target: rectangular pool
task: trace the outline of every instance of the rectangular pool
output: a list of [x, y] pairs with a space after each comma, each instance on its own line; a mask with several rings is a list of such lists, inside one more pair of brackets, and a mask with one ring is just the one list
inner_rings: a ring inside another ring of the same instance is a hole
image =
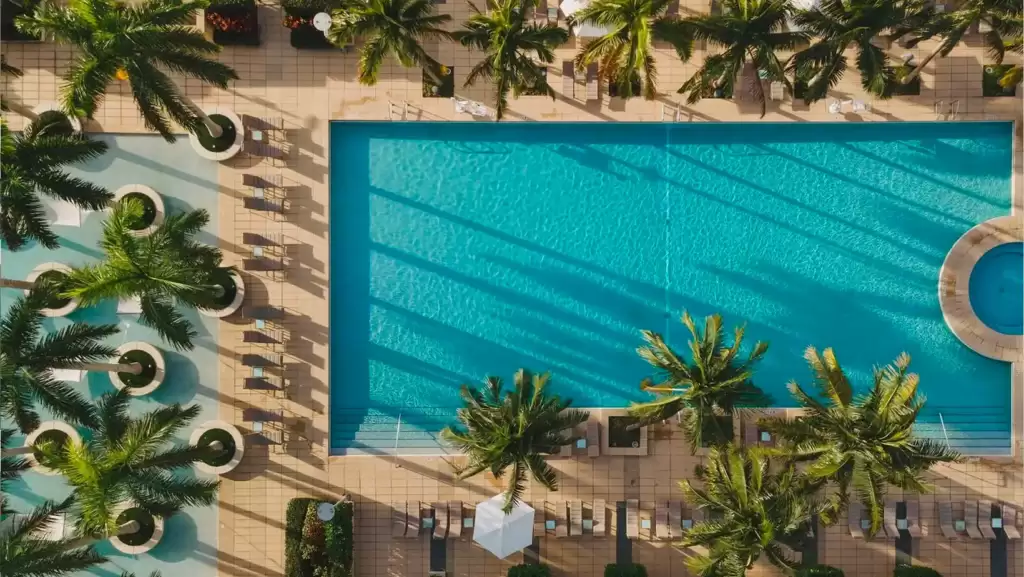
[[678, 319], [684, 308], [696, 317], [721, 312], [728, 328], [745, 322], [748, 341], [767, 340], [771, 346], [754, 379], [779, 406], [794, 406], [785, 386], [788, 381], [811, 382], [802, 354], [806, 346], [832, 347], [857, 385], [869, 386], [871, 368], [908, 351], [928, 401], [919, 432], [941, 438], [940, 412], [952, 445], [975, 455], [1010, 452], [1010, 365], [984, 358], [962, 345], [946, 327], [937, 302], [938, 271], [953, 242], [973, 225], [1011, 211], [1012, 123], [756, 123], [635, 124], [334, 122], [331, 132], [331, 444], [333, 452], [437, 451], [435, 433], [454, 415], [460, 385], [493, 374], [509, 379], [517, 367], [552, 371], [554, 390], [583, 407], [623, 407], [644, 397], [637, 385], [650, 371], [635, 353], [641, 328], [661, 331], [677, 350], [685, 351], [687, 332]]

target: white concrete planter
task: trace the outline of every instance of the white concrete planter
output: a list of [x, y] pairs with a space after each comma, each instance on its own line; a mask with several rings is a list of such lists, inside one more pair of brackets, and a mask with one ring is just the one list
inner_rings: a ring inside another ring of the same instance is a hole
[[165, 218], [165, 207], [161, 197], [153, 188], [140, 184], [130, 184], [120, 187], [114, 194], [114, 203], [118, 203], [126, 195], [135, 193], [144, 195], [154, 203], [156, 212], [153, 222], [147, 228], [136, 231], [131, 231], [132, 235], [138, 237], [148, 236], [154, 232], [163, 222]]
[[244, 455], [244, 439], [237, 427], [225, 421], [219, 420], [213, 420], [204, 423], [194, 430], [190, 438], [190, 444], [197, 445], [202, 435], [207, 431], [213, 429], [221, 429], [227, 431], [231, 436], [235, 443], [235, 452], [231, 460], [226, 464], [219, 466], [212, 466], [202, 462], [195, 463], [195, 467], [202, 472], [215, 475], [223, 475], [235, 469], [241, 461]]
[[[32, 270], [26, 278], [28, 282], [35, 282], [42, 273], [50, 271], [58, 271], [70, 274], [72, 269], [68, 266], [64, 264], [56, 262], [48, 262], [39, 265]], [[69, 303], [62, 307], [57, 309], [42, 309], [41, 314], [47, 317], [61, 317], [69, 314], [78, 308], [80, 302], [76, 299], [71, 299]], [[30, 291], [23, 291], [27, 295]]]
[[52, 111], [60, 112], [68, 118], [74, 132], [78, 133], [82, 133], [82, 127], [81, 120], [78, 118], [67, 114], [56, 101], [45, 101], [34, 107], [32, 111], [37, 116], [45, 112]]
[[[154, 517], [154, 532], [151, 538], [147, 542], [140, 545], [134, 546], [126, 544], [118, 536], [110, 537], [109, 542], [120, 552], [130, 555], [139, 555], [147, 553], [157, 546], [162, 538], [164, 531], [164, 520], [160, 517]], [[115, 517], [125, 510], [135, 506], [133, 503], [119, 505], [115, 510]]]
[[244, 280], [237, 271], [231, 270], [230, 275], [234, 282], [236, 287], [236, 293], [234, 298], [229, 305], [221, 309], [208, 309], [202, 308], [198, 309], [200, 313], [206, 316], [217, 318], [223, 318], [231, 315], [239, 310], [244, 300], [245, 292]]
[[236, 131], [235, 141], [229, 148], [223, 151], [215, 152], [205, 149], [198, 138], [194, 133], [189, 135], [190, 144], [197, 154], [206, 159], [218, 162], [223, 162], [237, 155], [241, 150], [245, 134], [245, 130], [240, 117], [231, 110], [224, 107], [215, 107], [205, 110], [207, 115], [212, 115], [216, 114], [226, 117], [234, 124]]
[[118, 356], [134, 350], [140, 350], [149, 354], [154, 359], [156, 366], [156, 373], [152, 382], [148, 385], [144, 387], [128, 387], [120, 378], [119, 374], [115, 371], [111, 371], [108, 373], [114, 386], [119, 389], [126, 389], [131, 396], [142, 396], [150, 394], [156, 390], [164, 380], [165, 376], [166, 366], [164, 357], [160, 350], [153, 346], [144, 342], [137, 341], [123, 344], [117, 350]]
[[[37, 439], [42, 433], [53, 430], [61, 431], [67, 435], [70, 443], [81, 444], [82, 440], [81, 436], [76, 429], [66, 422], [53, 420], [42, 422], [39, 427], [26, 437], [24, 447], [30, 447], [34, 445]], [[34, 470], [41, 474], [53, 476], [61, 474], [59, 472], [40, 465], [36, 459], [34, 453], [30, 452], [22, 456], [34, 466]]]

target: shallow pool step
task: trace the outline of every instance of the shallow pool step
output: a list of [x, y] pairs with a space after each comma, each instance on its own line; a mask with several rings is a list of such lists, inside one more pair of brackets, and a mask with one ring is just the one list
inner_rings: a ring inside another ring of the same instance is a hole
[[331, 415], [331, 453], [337, 455], [399, 455], [446, 454], [439, 440], [439, 432], [445, 427], [455, 422], [455, 409], [427, 407], [401, 411], [400, 416], [382, 413], [371, 409], [335, 409]]

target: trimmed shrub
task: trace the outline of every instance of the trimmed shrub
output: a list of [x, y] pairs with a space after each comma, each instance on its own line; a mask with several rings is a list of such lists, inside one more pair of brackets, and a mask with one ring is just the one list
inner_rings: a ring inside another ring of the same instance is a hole
[[645, 566], [640, 564], [621, 565], [617, 564], [608, 564], [605, 569], [604, 576], [607, 577], [647, 577], [647, 572]]
[[325, 543], [328, 557], [331, 567], [331, 577], [350, 577], [352, 573], [353, 561], [353, 537], [354, 503], [346, 502], [336, 506], [336, 513], [334, 518], [325, 528]]
[[301, 545], [303, 530], [307, 513], [310, 505], [317, 501], [309, 498], [296, 498], [289, 501], [286, 512], [285, 549], [285, 577], [313, 577], [312, 570], [303, 563], [301, 552]]
[[815, 566], [806, 567], [798, 569], [795, 573], [795, 577], [845, 577], [843, 571], [838, 568], [826, 565], [813, 565]]
[[551, 571], [549, 566], [544, 564], [520, 564], [510, 568], [508, 572], [508, 577], [551, 577]]
[[296, 498], [289, 502], [286, 514], [285, 549], [285, 577], [352, 577], [353, 560], [354, 504], [349, 501], [336, 506], [336, 514], [330, 523], [324, 524], [316, 514], [316, 509], [322, 500], [306, 498]]
[[941, 573], [929, 567], [921, 566], [897, 565], [894, 570], [893, 575], [895, 577], [942, 577]]

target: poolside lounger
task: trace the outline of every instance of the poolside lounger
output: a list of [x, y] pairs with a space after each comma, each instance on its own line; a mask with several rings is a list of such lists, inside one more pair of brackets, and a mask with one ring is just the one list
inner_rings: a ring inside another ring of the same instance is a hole
[[242, 420], [248, 422], [255, 422], [266, 423], [270, 422], [279, 423], [283, 423], [283, 409], [270, 410], [259, 408], [243, 408]]
[[587, 101], [598, 100], [599, 96], [598, 69], [598, 63], [590, 63], [586, 69], [586, 96]]
[[569, 500], [569, 535], [575, 537], [583, 535], [583, 528], [582, 524], [583, 518], [583, 508], [581, 499]]
[[434, 517], [435, 518], [432, 539], [446, 539], [448, 535], [449, 525], [449, 511], [447, 502], [433, 502]]
[[769, 88], [770, 99], [774, 101], [781, 101], [784, 99], [785, 89], [785, 84], [780, 81], [774, 81], [770, 83]]
[[243, 314], [245, 318], [252, 320], [278, 320], [284, 318], [284, 310], [278, 307], [268, 306], [251, 306], [243, 309]]
[[593, 536], [602, 538], [606, 536], [606, 529], [607, 509], [605, 500], [601, 499], [596, 499], [593, 504]]
[[245, 209], [261, 212], [265, 212], [281, 214], [285, 212], [284, 203], [279, 200], [265, 198], [251, 197], [244, 197], [243, 201], [243, 205]]
[[756, 420], [752, 417], [743, 417], [742, 442], [745, 447], [753, 447], [758, 445], [758, 425]]
[[407, 520], [406, 502], [394, 502], [392, 506], [392, 537], [404, 537], [408, 525]]
[[924, 534], [920, 521], [920, 508], [918, 500], [910, 500], [906, 502], [906, 509], [907, 531], [910, 534], [911, 538], [921, 538]]
[[639, 500], [635, 499], [628, 499], [626, 502], [626, 537], [629, 539], [637, 539], [639, 536]]
[[871, 112], [871, 107], [870, 103], [858, 100], [852, 100], [852, 112]]
[[289, 152], [287, 147], [283, 145], [276, 145], [260, 141], [244, 140], [242, 146], [242, 151], [254, 157], [271, 159], [273, 165], [278, 166], [285, 162]]
[[984, 536], [979, 527], [979, 513], [977, 501], [964, 501], [964, 518], [968, 535], [972, 539], [982, 539]]
[[567, 511], [567, 505], [565, 501], [559, 501], [554, 504], [555, 532], [555, 536], [558, 538], [562, 538], [568, 536], [568, 527], [566, 511]]
[[833, 115], [839, 115], [842, 111], [842, 103], [838, 100], [831, 100], [828, 104], [828, 112]]
[[243, 343], [256, 344], [266, 344], [270, 345], [275, 344], [280, 344], [279, 340], [264, 330], [243, 330]]
[[463, 525], [462, 501], [448, 501], [448, 512], [449, 516], [448, 539], [456, 539], [461, 538]]
[[587, 453], [590, 458], [594, 458], [600, 456], [600, 423], [597, 421], [588, 421], [586, 432]]
[[242, 174], [242, 186], [253, 188], [270, 188], [274, 189], [283, 187], [283, 178], [281, 174], [265, 175], [257, 175], [246, 173]]
[[563, 61], [562, 66], [563, 85], [562, 90], [563, 96], [569, 99], [574, 99], [575, 75], [575, 67], [573, 61]]
[[261, 377], [245, 377], [243, 383], [243, 390], [278, 391], [282, 389], [282, 385], [277, 377], [265, 375]]
[[533, 502], [532, 506], [535, 512], [534, 528], [533, 535], [536, 537], [542, 537], [546, 535], [546, 511], [544, 501]]
[[671, 17], [678, 16], [679, 10], [679, 4], [680, 4], [679, 0], [671, 0], [667, 8], [666, 12], [666, 16]]
[[540, 20], [544, 21], [548, 20], [548, 4], [547, 0], [538, 0], [537, 4], [535, 5], [533, 17], [534, 20]]
[[1004, 503], [1002, 506], [1002, 517], [1003, 529], [1008, 540], [1016, 540], [1021, 538], [1021, 534], [1018, 525], [1021, 519], [1021, 512], [1015, 507]]
[[862, 504], [858, 502], [851, 502], [848, 508], [848, 526], [850, 533], [853, 538], [864, 539], [864, 531], [861, 523], [862, 515]]
[[978, 503], [979, 519], [978, 525], [983, 537], [987, 539], [994, 540], [996, 537], [992, 524], [992, 502], [987, 500], [980, 500]]
[[407, 525], [405, 534], [406, 538], [417, 538], [419, 534], [422, 513], [421, 509], [421, 505], [419, 501], [406, 501], [406, 523]]
[[258, 117], [242, 114], [242, 122], [243, 126], [251, 130], [283, 130], [285, 125], [282, 117]]
[[898, 539], [900, 535], [896, 520], [896, 502], [891, 500], [885, 500], [884, 507], [883, 528], [886, 535], [892, 539]]
[[[573, 456], [573, 445], [574, 441], [570, 441], [570, 442], [560, 447], [559, 457], [565, 458], [569, 458]], [[562, 431], [571, 437], [573, 435], [573, 431], [569, 429]]]
[[243, 259], [243, 270], [259, 272], [279, 272], [285, 269], [284, 263], [281, 259], [277, 259], [264, 257]]
[[260, 234], [248, 232], [244, 232], [242, 235], [242, 244], [251, 247], [278, 247], [282, 245], [280, 235], [274, 234]]
[[669, 513], [669, 507], [668, 502], [660, 501], [656, 503], [655, 522], [655, 537], [660, 540], [668, 539], [670, 536]]
[[669, 535], [669, 539], [678, 539], [682, 537], [682, 503], [679, 501], [668, 501], [668, 513]]
[[946, 502], [941, 502], [937, 504], [940, 529], [944, 537], [948, 539], [958, 539], [959, 537], [955, 528], [954, 523], [952, 507], [952, 503]]
[[243, 366], [252, 367], [278, 367], [283, 366], [283, 358], [281, 354], [268, 354], [264, 355], [247, 353], [242, 355], [241, 361]]

